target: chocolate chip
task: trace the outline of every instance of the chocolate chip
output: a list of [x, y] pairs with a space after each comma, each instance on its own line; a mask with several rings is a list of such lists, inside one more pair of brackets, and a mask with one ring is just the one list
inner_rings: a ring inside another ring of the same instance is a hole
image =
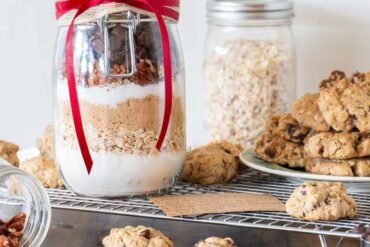
[[306, 188], [306, 185], [304, 184], [301, 186], [304, 188]]
[[336, 70], [332, 72], [329, 77], [330, 80], [340, 80], [346, 77], [345, 73], [342, 71]]
[[150, 230], [148, 229], [146, 229], [144, 230], [140, 232], [139, 231], [139, 236], [141, 236], [147, 239], [149, 239], [150, 235]]
[[123, 42], [123, 38], [121, 37], [119, 37], [115, 35], [111, 35], [110, 40], [110, 50], [112, 51], [116, 51], [120, 49]]
[[104, 50], [104, 45], [102, 39], [98, 38], [96, 38], [92, 40], [92, 48], [94, 51], [94, 52], [98, 53], [102, 53]]
[[303, 195], [306, 195], [307, 194], [305, 190], [301, 191], [302, 196]]
[[285, 127], [285, 130], [291, 135], [296, 131], [297, 127], [297, 126], [291, 123], [287, 123]]
[[351, 80], [350, 80], [352, 84], [358, 83], [357, 82], [357, 80], [361, 80], [361, 81], [365, 80], [365, 78], [363, 74], [359, 72], [355, 72], [352, 76]]
[[113, 27], [111, 33], [111, 34], [120, 38], [123, 39], [127, 36], [127, 29], [123, 27], [117, 26], [115, 27]]
[[328, 198], [327, 197], [324, 201], [324, 202], [326, 205], [330, 205], [331, 200]]
[[121, 50], [116, 50], [118, 51], [113, 51], [111, 54], [111, 63], [114, 64], [121, 64], [125, 63], [125, 58], [126, 54], [125, 51]]
[[306, 134], [300, 134], [295, 137], [299, 140], [303, 140], [306, 136]]
[[7, 233], [7, 227], [5, 225], [1, 225], [0, 228], [0, 235], [8, 234]]
[[273, 149], [269, 147], [268, 147], [264, 149], [264, 152], [268, 157], [273, 158], [275, 157], [276, 153], [277, 152]]

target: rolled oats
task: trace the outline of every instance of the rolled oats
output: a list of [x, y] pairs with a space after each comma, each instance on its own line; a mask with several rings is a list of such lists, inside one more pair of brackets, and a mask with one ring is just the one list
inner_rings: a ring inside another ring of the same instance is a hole
[[[96, 134], [96, 130], [90, 125], [85, 125], [85, 132], [87, 140], [90, 149], [95, 152], [108, 152], [119, 153], [136, 154], [149, 155], [158, 153], [156, 145], [158, 134], [153, 131], [146, 131], [142, 129], [131, 131], [120, 128], [118, 132], [108, 128]], [[170, 133], [169, 132], [161, 149], [168, 152], [178, 152], [185, 149], [184, 136], [184, 130], [182, 126], [179, 126]], [[69, 121], [65, 121], [62, 126], [64, 135], [62, 142], [64, 146], [72, 147], [78, 149], [78, 143], [75, 134], [75, 130], [73, 124], [69, 123]]]
[[210, 56], [205, 64], [205, 82], [207, 86], [206, 91], [206, 126], [211, 139], [226, 139], [247, 146], [251, 146], [255, 138], [263, 131], [265, 119], [272, 114], [283, 112], [287, 110], [293, 95], [291, 95], [292, 89], [290, 85], [292, 72], [292, 65], [287, 51], [283, 45], [277, 41], [261, 40], [262, 41], [244, 40], [229, 40], [222, 47], [218, 47]]
[[[120, 103], [115, 109], [109, 106], [92, 104], [81, 100], [80, 104], [83, 114], [85, 134], [90, 150], [96, 152], [107, 152], [133, 154], [151, 155], [157, 153], [156, 145], [160, 127], [159, 122], [160, 116], [159, 111], [160, 105], [158, 96], [151, 95], [144, 98], [130, 98], [126, 102]], [[173, 103], [172, 114], [168, 133], [161, 150], [168, 152], [177, 152], [185, 150], [184, 118], [180, 98], [174, 96]], [[78, 145], [73, 122], [69, 102], [65, 102], [59, 113], [61, 119], [58, 132], [62, 134], [61, 142], [64, 146], [78, 149]], [[142, 109], [149, 109], [149, 116], [143, 114]]]

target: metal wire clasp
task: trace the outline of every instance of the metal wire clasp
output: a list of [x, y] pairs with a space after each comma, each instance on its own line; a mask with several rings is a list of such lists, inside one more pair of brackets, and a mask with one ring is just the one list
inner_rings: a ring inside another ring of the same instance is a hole
[[[128, 77], [133, 76], [136, 71], [136, 58], [134, 36], [135, 31], [136, 33], [136, 28], [139, 21], [132, 13], [131, 11], [128, 11], [124, 13], [110, 15], [106, 15], [101, 19], [101, 23], [99, 23], [100, 27], [102, 28], [104, 40], [104, 64], [105, 72], [108, 77], [121, 77], [125, 78]], [[111, 73], [111, 69], [110, 52], [109, 46], [110, 42], [109, 37], [109, 28], [121, 23], [120, 27], [121, 26], [128, 29], [128, 38], [129, 43], [128, 52], [130, 55], [130, 60], [131, 64], [130, 66], [126, 66], [128, 70], [127, 69], [126, 73], [120, 74]]]

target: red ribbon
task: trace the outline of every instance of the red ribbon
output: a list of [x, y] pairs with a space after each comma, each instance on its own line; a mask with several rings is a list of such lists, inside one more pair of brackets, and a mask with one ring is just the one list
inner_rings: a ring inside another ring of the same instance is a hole
[[66, 44], [66, 71], [67, 75], [69, 92], [71, 109], [76, 133], [81, 152], [88, 174], [90, 174], [93, 164], [84, 132], [78, 98], [73, 61], [73, 45], [72, 41], [74, 25], [76, 18], [92, 7], [107, 3], [122, 3], [155, 14], [158, 22], [161, 34], [164, 62], [165, 97], [165, 102], [163, 122], [156, 146], [159, 151], [165, 138], [168, 128], [171, 114], [172, 104], [172, 73], [170, 47], [168, 33], [163, 16], [170, 18], [177, 21], [179, 18], [179, 12], [174, 8], [179, 8], [179, 0], [66, 0], [56, 1], [56, 15], [58, 19], [63, 15], [72, 10], [77, 10], [71, 22], [67, 33]]

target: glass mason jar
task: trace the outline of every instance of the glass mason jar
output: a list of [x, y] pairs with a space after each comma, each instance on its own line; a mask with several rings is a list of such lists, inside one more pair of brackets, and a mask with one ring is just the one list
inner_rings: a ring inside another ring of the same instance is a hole
[[1, 159], [0, 160], [0, 219], [6, 221], [23, 212], [26, 216], [26, 219], [23, 230], [23, 235], [20, 240], [20, 246], [33, 246], [37, 247], [41, 245], [48, 231], [51, 217], [51, 206], [46, 192], [41, 184], [34, 178], [27, 173], [11, 165], [7, 162]]
[[97, 20], [75, 25], [73, 34], [74, 66], [82, 121], [88, 146], [94, 163], [89, 176], [87, 172], [79, 148], [71, 113], [65, 66], [65, 48], [68, 26], [61, 26], [58, 33], [53, 75], [54, 97], [55, 152], [56, 160], [61, 176], [68, 188], [79, 194], [97, 197], [111, 197], [155, 193], [172, 185], [182, 168], [185, 158], [185, 84], [183, 58], [176, 23], [166, 19], [170, 42], [171, 52], [173, 89], [172, 112], [168, 131], [160, 153], [155, 147], [162, 125], [164, 110], [164, 70], [162, 50], [162, 42], [158, 24], [154, 16], [140, 14], [129, 10], [121, 13], [109, 14]]
[[238, 1], [232, 0], [209, 0], [207, 4], [207, 15], [209, 27], [206, 42], [206, 51], [204, 65], [205, 101], [205, 125], [209, 139], [226, 139], [240, 144], [246, 147], [253, 145], [254, 140], [264, 129], [265, 120], [269, 115], [284, 112], [288, 110], [292, 101], [295, 97], [295, 52], [291, 29], [291, 21], [293, 14], [293, 3], [286, 0]]

